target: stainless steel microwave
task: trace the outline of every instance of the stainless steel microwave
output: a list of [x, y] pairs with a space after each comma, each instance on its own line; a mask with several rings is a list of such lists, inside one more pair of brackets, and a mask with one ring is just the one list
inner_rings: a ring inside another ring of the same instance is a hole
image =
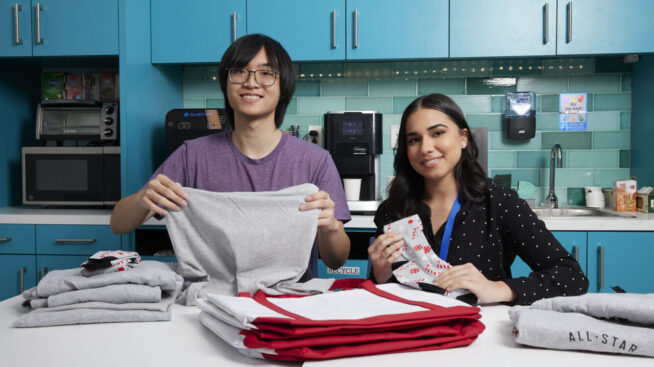
[[44, 147], [22, 147], [23, 204], [87, 206], [114, 205], [120, 198], [120, 147], [116, 146], [106, 147], [61, 147], [48, 146]]

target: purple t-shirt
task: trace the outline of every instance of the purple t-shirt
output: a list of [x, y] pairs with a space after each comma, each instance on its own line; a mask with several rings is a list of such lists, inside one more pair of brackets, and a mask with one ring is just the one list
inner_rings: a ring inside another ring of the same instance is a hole
[[[329, 152], [315, 145], [284, 133], [279, 143], [271, 153], [260, 159], [252, 159], [247, 157], [233, 144], [231, 131], [227, 131], [187, 141], [171, 154], [165, 162], [155, 171], [152, 178], [161, 173], [183, 186], [217, 192], [248, 192], [275, 191], [288, 187], [306, 183], [315, 184], [319, 189], [327, 192], [335, 204], [334, 213], [336, 219], [346, 222], [351, 219], [340, 178]], [[315, 242], [311, 260], [307, 271], [303, 279], [317, 278], [317, 248]]]

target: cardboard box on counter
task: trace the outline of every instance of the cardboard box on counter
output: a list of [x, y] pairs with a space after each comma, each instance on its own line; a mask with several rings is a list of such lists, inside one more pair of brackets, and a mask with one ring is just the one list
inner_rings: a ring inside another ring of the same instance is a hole
[[647, 213], [654, 213], [654, 193], [644, 194], [638, 193], [636, 196], [636, 206], [638, 212]]
[[635, 180], [618, 180], [614, 181], [613, 188], [613, 210], [619, 212], [632, 211], [636, 211], [636, 200], [637, 184]]

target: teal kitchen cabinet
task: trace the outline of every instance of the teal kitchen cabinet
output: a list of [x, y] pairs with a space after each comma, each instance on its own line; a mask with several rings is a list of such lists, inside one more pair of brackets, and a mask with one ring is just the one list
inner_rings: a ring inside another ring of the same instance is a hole
[[27, 225], [0, 224], [0, 300], [14, 296], [20, 293], [24, 289], [32, 287], [36, 284], [35, 251], [35, 225]]
[[28, 224], [0, 224], [0, 254], [35, 254], [35, 226]]
[[17, 57], [32, 56], [31, 20], [30, 9], [31, 7], [30, 0], [0, 0], [0, 9], [2, 9], [0, 19], [0, 57]]
[[500, 0], [496, 1], [478, 0], [458, 0], [450, 2], [450, 57], [455, 58], [480, 57], [533, 56], [555, 55], [556, 51], [557, 0]]
[[558, 0], [557, 50], [557, 55], [613, 54], [654, 52], [654, 43], [650, 37], [654, 32], [654, 23], [651, 18], [654, 13], [654, 2], [650, 0], [627, 0], [623, 1], [605, 0]]
[[118, 0], [97, 0], [93, 1], [77, 0], [52, 0], [12, 1], [0, 0], [3, 11], [3, 20], [0, 30], [2, 34], [2, 40], [0, 44], [0, 56], [65, 56], [118, 55]]
[[613, 293], [614, 291], [611, 287], [618, 286], [630, 293], [654, 293], [654, 251], [654, 232], [588, 232], [588, 258], [589, 292], [606, 292]]
[[121, 250], [121, 236], [113, 234], [109, 226], [103, 225], [58, 225], [32, 224], [28, 225], [0, 224], [0, 300], [20, 294], [20, 284], [25, 289], [35, 286], [40, 279], [50, 270], [72, 268], [78, 267], [91, 255], [100, 250]]
[[[586, 274], [588, 274], [587, 269], [587, 232], [553, 232], [553, 234], [565, 249], [572, 254], [579, 263], [582, 270]], [[511, 267], [512, 277], [520, 277], [527, 276], [533, 271], [521, 258], [517, 257]]]
[[309, 3], [302, 0], [281, 0], [277, 1], [261, 0], [247, 0], [247, 34], [261, 33], [269, 36], [280, 42], [289, 53], [292, 61], [323, 60], [344, 60], [346, 47], [345, 0], [327, 0]]
[[[219, 62], [223, 53], [235, 39], [246, 34], [246, 0], [217, 1], [213, 0], [198, 0], [190, 1], [168, 0], [151, 0], [152, 63], [186, 63]], [[272, 16], [271, 22], [279, 21], [274, 14], [268, 14]]]
[[121, 249], [121, 236], [112, 233], [111, 228], [105, 225], [36, 225], [36, 250], [37, 254], [76, 255], [91, 255], [98, 251], [105, 250], [116, 250]]
[[0, 301], [20, 294], [24, 290], [35, 286], [37, 277], [35, 265], [35, 255], [0, 255]]
[[54, 255], [36, 255], [37, 283], [46, 275], [48, 271], [76, 268], [81, 266], [81, 264], [87, 260], [89, 256], [76, 256]]
[[449, 0], [408, 0], [404, 1], [396, 0], [379, 1], [373, 0], [347, 0], [347, 49], [346, 58], [350, 60], [393, 59], [434, 58], [448, 58], [448, 48]]

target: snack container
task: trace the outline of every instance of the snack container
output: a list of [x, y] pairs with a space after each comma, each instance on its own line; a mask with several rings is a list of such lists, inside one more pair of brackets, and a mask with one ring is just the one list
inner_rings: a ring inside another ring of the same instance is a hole
[[111, 102], [115, 101], [115, 80], [116, 74], [112, 72], [101, 72], [100, 75], [100, 101], [107, 102]]
[[654, 193], [644, 194], [638, 193], [636, 196], [636, 203], [637, 211], [643, 213], [654, 213]]
[[88, 73], [83, 75], [83, 99], [88, 100], [99, 100], [99, 85], [98, 80], [100, 75], [96, 73]]
[[614, 195], [613, 202], [613, 210], [620, 212], [629, 211], [636, 211], [636, 202], [637, 184], [635, 180], [615, 180], [613, 186], [613, 191]]
[[63, 99], [64, 97], [65, 77], [65, 73], [61, 72], [42, 72], [42, 96], [44, 100]]
[[65, 99], [73, 99], [78, 100], [82, 99], [83, 95], [82, 82], [82, 74], [66, 74]]

